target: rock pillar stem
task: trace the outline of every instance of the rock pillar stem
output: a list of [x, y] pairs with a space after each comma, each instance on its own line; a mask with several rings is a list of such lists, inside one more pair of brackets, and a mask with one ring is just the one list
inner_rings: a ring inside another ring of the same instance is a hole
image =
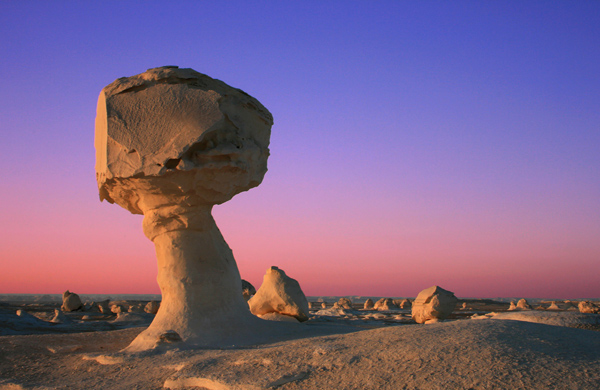
[[174, 331], [188, 344], [210, 345], [231, 339], [235, 343], [234, 337], [245, 323], [256, 319], [249, 311], [248, 306], [242, 296], [240, 275], [231, 250], [223, 238], [211, 215], [211, 207], [183, 208], [179, 206], [171, 206], [145, 212], [144, 233], [154, 242], [158, 263], [158, 282], [162, 295], [162, 304], [151, 326], [137, 338], [128, 349], [139, 350], [151, 348], [163, 339], [162, 335]]

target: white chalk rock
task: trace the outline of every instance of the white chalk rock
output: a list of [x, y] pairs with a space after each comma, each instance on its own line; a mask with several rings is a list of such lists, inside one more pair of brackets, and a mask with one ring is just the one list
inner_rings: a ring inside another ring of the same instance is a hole
[[334, 304], [333, 308], [340, 308], [346, 310], [353, 310], [353, 302], [348, 298], [341, 298]]
[[398, 306], [394, 304], [393, 300], [389, 298], [383, 298], [383, 300], [378, 301], [379, 305], [377, 306], [377, 310], [382, 311], [394, 310], [398, 310], [399, 308]]
[[156, 301], [151, 301], [147, 303], [144, 308], [144, 312], [152, 314], [156, 314], [158, 311], [160, 307], [160, 303]]
[[373, 309], [374, 305], [373, 301], [370, 298], [366, 300], [363, 307], [365, 310], [369, 310]]
[[518, 309], [514, 301], [511, 301], [510, 304], [509, 308], [506, 310], [510, 311], [513, 311]]
[[438, 286], [433, 286], [420, 292], [412, 305], [412, 318], [418, 323], [434, 323], [446, 319], [452, 312], [457, 304], [458, 300], [453, 293]]
[[82, 309], [84, 307], [78, 294], [72, 293], [68, 290], [63, 293], [63, 303], [60, 310], [67, 311], [74, 311]]
[[101, 314], [112, 314], [110, 308], [109, 304], [110, 300], [106, 299], [108, 300], [101, 301], [97, 303], [97, 306]]
[[555, 301], [552, 301], [550, 305], [547, 309], [548, 310], [560, 310], [560, 308]]
[[127, 310], [123, 305], [119, 304], [114, 304], [110, 307], [110, 311], [115, 314], [123, 313], [127, 312]]
[[324, 309], [328, 308], [327, 307], [327, 304], [324, 302], [321, 303], [321, 308]]
[[298, 319], [292, 316], [282, 314], [273, 312], [262, 315], [259, 315], [260, 318], [266, 320], [273, 321], [286, 322], [299, 323]]
[[518, 300], [516, 307], [521, 310], [531, 310], [531, 307], [525, 298]]
[[56, 309], [55, 308], [55, 312], [54, 316], [50, 321], [50, 322], [60, 324], [66, 324], [73, 323], [73, 320], [71, 319], [60, 310]]
[[126, 350], [131, 353], [152, 349], [167, 339], [187, 348], [210, 347], [249, 344], [272, 338], [273, 330], [283, 329], [285, 325], [264, 321], [251, 314], [240, 290], [241, 278], [231, 250], [222, 236], [212, 216], [212, 206], [228, 201], [235, 195], [259, 185], [267, 171], [268, 147], [273, 117], [263, 105], [245, 92], [191, 69], [168, 66], [150, 69], [143, 73], [118, 79], [103, 89], [98, 99], [95, 131], [96, 173], [100, 199], [117, 204], [135, 214], [144, 214], [143, 233], [154, 243], [158, 262], [158, 281], [162, 295], [161, 308], [148, 328], [139, 334]]
[[130, 305], [127, 311], [131, 313], [143, 313], [145, 312], [144, 307], [141, 303], [137, 303], [139, 304], [134, 304]]
[[248, 302], [251, 312], [256, 315], [263, 315], [274, 312], [294, 317], [300, 321], [307, 321], [309, 315], [308, 302], [298, 282], [294, 279], [287, 276], [284, 271], [276, 267], [271, 267], [265, 274], [262, 285], [256, 293]]
[[590, 302], [586, 301], [580, 301], [578, 305], [579, 312], [582, 313], [588, 313], [595, 314], [600, 312], [600, 308], [599, 308]]

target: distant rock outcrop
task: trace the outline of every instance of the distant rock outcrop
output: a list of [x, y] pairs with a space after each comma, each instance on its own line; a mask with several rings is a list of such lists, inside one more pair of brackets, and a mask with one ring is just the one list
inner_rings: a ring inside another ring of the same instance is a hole
[[61, 310], [55, 309], [54, 317], [50, 320], [50, 322], [60, 324], [66, 324], [73, 323], [73, 320], [71, 319], [66, 315]]
[[373, 309], [374, 305], [372, 299], [368, 298], [365, 302], [363, 307], [365, 310], [369, 310]]
[[269, 313], [277, 313], [294, 317], [300, 321], [307, 321], [309, 315], [308, 302], [298, 282], [294, 279], [286, 275], [285, 272], [277, 267], [271, 267], [265, 274], [262, 285], [256, 293], [248, 302], [251, 312], [256, 315], [262, 316]]
[[511, 300], [509, 308], [506, 310], [510, 311], [517, 310], [517, 307], [514, 301], [512, 300]]
[[100, 301], [97, 304], [97, 306], [99, 310], [102, 314], [112, 314], [109, 304], [110, 301], [107, 299], [108, 300]]
[[157, 313], [160, 307], [160, 303], [156, 301], [149, 301], [144, 308], [144, 310], [146, 313], [155, 314]]
[[523, 298], [518, 301], [516, 306], [518, 309], [525, 310], [531, 310], [531, 306], [529, 304], [526, 299]]
[[552, 301], [550, 305], [547, 309], [548, 310], [560, 310], [560, 309], [556, 302], [554, 301]]
[[394, 310], [398, 310], [399, 308], [398, 306], [394, 304], [393, 300], [389, 298], [381, 298], [383, 299], [377, 301], [377, 304], [373, 307], [380, 311]]
[[348, 298], [341, 298], [334, 304], [333, 308], [339, 308], [347, 310], [353, 310], [353, 302]]
[[72, 293], [68, 290], [63, 293], [63, 303], [61, 307], [61, 311], [75, 311], [80, 310], [84, 307], [80, 298], [78, 294]]
[[425, 324], [437, 322], [446, 319], [452, 312], [457, 304], [458, 300], [453, 293], [438, 286], [433, 286], [420, 292], [412, 305], [412, 318], [418, 323], [425, 323]]
[[587, 313], [596, 314], [600, 312], [600, 308], [599, 308], [592, 303], [588, 301], [580, 301], [578, 305], [578, 310], [579, 308], [580, 313]]

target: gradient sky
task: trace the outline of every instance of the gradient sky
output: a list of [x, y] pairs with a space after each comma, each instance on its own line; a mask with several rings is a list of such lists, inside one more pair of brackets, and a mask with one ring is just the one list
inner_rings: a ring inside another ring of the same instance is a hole
[[114, 205], [99, 202], [95, 178], [93, 138], [96, 101], [101, 88], [120, 77], [138, 74], [153, 66], [174, 65], [189, 67], [242, 89], [261, 101], [274, 115], [269, 170], [262, 185], [214, 209], [215, 219], [235, 255], [243, 278], [259, 287], [266, 268], [275, 264], [299, 281], [306, 295], [413, 296], [434, 283], [455, 292], [458, 297], [600, 298], [600, 1], [464, 1], [318, 1], [62, 2], [1, 0], [0, 5], [0, 138], [0, 293], [61, 293], [67, 289], [80, 293], [159, 293], [153, 244], [142, 234], [141, 219]]

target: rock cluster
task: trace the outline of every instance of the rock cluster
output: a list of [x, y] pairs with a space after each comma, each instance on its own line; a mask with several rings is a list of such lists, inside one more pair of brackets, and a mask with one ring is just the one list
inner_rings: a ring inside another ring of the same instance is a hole
[[394, 304], [393, 300], [389, 298], [380, 298], [374, 305], [374, 309], [377, 310], [381, 311], [394, 310], [398, 310], [399, 308], [398, 306]]
[[271, 313], [276, 313], [293, 317], [302, 322], [308, 320], [309, 313], [308, 302], [298, 282], [294, 279], [286, 275], [285, 272], [277, 267], [273, 266], [265, 274], [262, 284], [256, 293], [248, 302], [251, 312], [256, 315], [261, 316]]
[[334, 304], [333, 308], [336, 309], [353, 310], [353, 302], [348, 298], [341, 298]]
[[453, 293], [438, 286], [433, 286], [420, 292], [412, 305], [412, 318], [418, 323], [425, 323], [425, 324], [437, 322], [446, 319], [452, 312], [457, 304], [458, 300]]
[[595, 314], [600, 312], [600, 308], [596, 306], [592, 303], [588, 301], [580, 301], [578, 305], [578, 310], [579, 308], [580, 313], [588, 313]]
[[61, 307], [61, 311], [73, 311], [80, 310], [84, 307], [78, 294], [72, 293], [68, 290], [63, 293], [63, 303]]

